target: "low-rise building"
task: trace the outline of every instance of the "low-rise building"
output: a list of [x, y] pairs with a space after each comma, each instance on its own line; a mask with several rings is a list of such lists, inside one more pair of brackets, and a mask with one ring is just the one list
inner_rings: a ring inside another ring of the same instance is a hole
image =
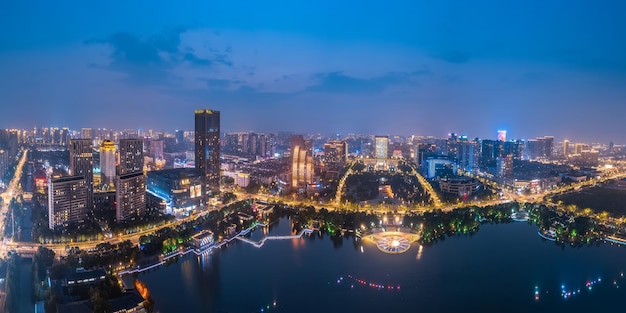
[[204, 205], [202, 194], [202, 176], [199, 171], [193, 168], [178, 168], [156, 171], [151, 171], [147, 173], [147, 192], [154, 196], [163, 200], [166, 204], [166, 213], [180, 213], [183, 211], [188, 211], [200, 206]]
[[439, 182], [441, 191], [445, 193], [457, 195], [461, 197], [466, 197], [471, 195], [480, 189], [481, 184], [476, 179], [467, 177], [455, 177], [443, 179]]

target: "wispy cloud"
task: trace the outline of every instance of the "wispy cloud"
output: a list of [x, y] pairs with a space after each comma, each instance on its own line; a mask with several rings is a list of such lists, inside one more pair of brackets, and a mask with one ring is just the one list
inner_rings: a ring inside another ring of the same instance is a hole
[[433, 75], [433, 73], [427, 70], [421, 70], [410, 72], [390, 72], [383, 75], [369, 78], [360, 78], [347, 75], [342, 72], [338, 72], [320, 73], [313, 76], [313, 78], [318, 83], [310, 87], [306, 90], [316, 92], [343, 93], [373, 93], [380, 92], [391, 86], [406, 85], [416, 86], [420, 83], [415, 79], [420, 76], [424, 76]]
[[141, 38], [130, 32], [117, 32], [104, 39], [92, 39], [84, 42], [89, 45], [105, 45], [111, 48], [108, 64], [94, 64], [95, 67], [126, 73], [131, 81], [135, 83], [162, 83], [171, 82], [177, 77], [170, 72], [174, 68], [183, 65], [202, 68], [209, 68], [219, 65], [231, 67], [233, 64], [227, 51], [220, 51], [212, 49], [208, 57], [200, 57], [190, 48], [183, 48], [181, 42], [181, 35], [186, 32], [186, 28], [181, 27], [153, 35], [147, 38]]

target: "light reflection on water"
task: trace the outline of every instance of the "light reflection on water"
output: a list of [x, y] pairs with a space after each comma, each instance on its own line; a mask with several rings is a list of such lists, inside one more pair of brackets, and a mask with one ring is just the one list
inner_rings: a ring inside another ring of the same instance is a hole
[[[537, 227], [526, 224], [508, 224], [504, 225], [485, 225], [473, 236], [455, 236], [430, 246], [413, 245], [406, 254], [389, 255], [347, 238], [338, 246], [326, 235], [320, 237], [317, 233], [301, 239], [281, 240], [270, 240], [260, 249], [243, 242], [235, 241], [225, 249], [195, 257], [184, 258], [164, 269], [148, 273], [141, 279], [148, 284], [160, 312], [255, 312], [276, 300], [278, 304], [265, 312], [385, 312], [389, 311], [408, 312], [419, 306], [423, 312], [446, 312], [463, 310], [537, 312], [598, 312], [611, 310], [626, 296], [626, 288], [617, 288], [626, 257], [626, 249], [604, 245], [581, 248], [560, 247], [551, 242], [543, 241], [536, 235]], [[381, 284], [401, 284], [402, 290], [383, 293], [375, 289], [335, 283], [338, 277], [347, 274]], [[565, 300], [560, 295], [561, 285], [575, 287], [589, 278], [606, 277], [607, 282], [594, 286], [593, 291]], [[291, 235], [291, 221], [283, 220], [277, 225], [273, 225], [267, 233], [260, 231], [253, 235], [256, 241], [267, 235]], [[541, 298], [535, 301], [534, 286], [539, 286]], [[307, 305], [323, 298], [324, 307]]]

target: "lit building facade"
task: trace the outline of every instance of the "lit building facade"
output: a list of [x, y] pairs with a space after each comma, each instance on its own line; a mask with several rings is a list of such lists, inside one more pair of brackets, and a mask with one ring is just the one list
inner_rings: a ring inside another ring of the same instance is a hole
[[305, 146], [296, 145], [292, 147], [292, 188], [297, 189], [305, 186], [313, 182], [314, 162], [311, 154], [309, 149]]
[[164, 201], [166, 205], [166, 213], [178, 213], [182, 210], [190, 210], [202, 205], [203, 201], [202, 187], [203, 183], [203, 175], [197, 169], [191, 168], [178, 168], [163, 170], [151, 171], [147, 173], [147, 181], [146, 185], [148, 193]]
[[468, 140], [458, 142], [457, 159], [460, 168], [468, 172], [474, 172], [479, 169], [480, 151], [480, 142], [477, 140], [470, 141]]
[[93, 138], [93, 130], [90, 128], [82, 128], [81, 137], [83, 139], [87, 139], [92, 140]]
[[389, 136], [375, 136], [375, 158], [380, 159], [387, 159], [388, 157]]
[[541, 159], [550, 159], [552, 156], [552, 151], [554, 143], [554, 137], [550, 136], [546, 136], [542, 137], [538, 137], [535, 139], [528, 140], [526, 143], [526, 157], [528, 160]]
[[202, 175], [204, 180], [203, 187], [204, 202], [206, 203], [206, 196], [219, 193], [220, 181], [220, 111], [205, 109], [205, 110], [195, 110], [195, 166]]
[[497, 140], [503, 142], [507, 141], [507, 131], [505, 130], [498, 130], [497, 135]]
[[348, 144], [344, 141], [330, 141], [324, 144], [324, 161], [325, 165], [329, 168], [340, 168], [347, 162], [348, 148]]
[[145, 214], [146, 210], [146, 178], [142, 172], [116, 176], [116, 217], [118, 222], [134, 218]]
[[87, 192], [87, 206], [90, 211], [93, 207], [93, 191], [94, 187], [93, 176], [93, 149], [92, 140], [88, 139], [72, 139], [70, 142], [70, 165], [69, 170], [71, 176], [80, 176], [84, 177], [88, 189]]
[[510, 153], [509, 155], [497, 158], [497, 173], [500, 178], [509, 178], [513, 177], [513, 157]]
[[445, 193], [452, 194], [456, 195], [463, 198], [470, 196], [474, 193], [480, 189], [480, 183], [475, 179], [467, 177], [453, 177], [440, 180], [439, 183], [441, 191]]
[[457, 164], [452, 160], [448, 158], [444, 157], [430, 157], [423, 160], [422, 170], [424, 177], [428, 179], [432, 179], [440, 177], [453, 176], [457, 173]]
[[49, 228], [53, 230], [64, 227], [83, 222], [87, 216], [90, 210], [88, 206], [88, 184], [83, 176], [71, 176], [51, 180], [48, 185], [48, 198]]
[[144, 158], [143, 155], [143, 144], [142, 140], [138, 139], [120, 139], [119, 144], [119, 165], [117, 171], [117, 175], [123, 175], [141, 172], [143, 171]]
[[116, 150], [114, 142], [109, 140], [103, 140], [100, 146], [100, 161], [101, 177], [102, 185], [107, 185], [112, 186], [114, 183], [116, 172]]
[[8, 169], [8, 161], [9, 163], [8, 152], [5, 150], [1, 150], [0, 148], [0, 181], [3, 181], [4, 177], [5, 176]]
[[150, 157], [154, 158], [155, 160], [158, 159], [163, 159], [164, 157], [164, 141], [162, 140], [151, 140], [149, 145], [150, 151]]

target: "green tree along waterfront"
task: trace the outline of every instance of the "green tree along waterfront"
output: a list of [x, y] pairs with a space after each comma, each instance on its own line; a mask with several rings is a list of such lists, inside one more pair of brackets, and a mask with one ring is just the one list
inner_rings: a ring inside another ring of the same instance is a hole
[[[394, 224], [409, 228], [420, 235], [419, 242], [424, 245], [432, 245], [448, 236], [469, 235], [478, 231], [482, 223], [512, 223], [511, 213], [522, 209], [529, 213], [529, 222], [538, 225], [543, 231], [552, 228], [556, 230], [558, 244], [568, 244], [578, 246], [595, 242], [603, 238], [607, 231], [590, 218], [569, 216], [544, 205], [530, 204], [510, 203], [481, 207], [466, 207], [446, 212], [438, 210], [421, 213], [411, 213], [404, 215], [392, 212], [382, 215], [360, 211], [316, 209], [312, 206], [304, 207], [295, 207], [280, 203], [275, 204], [275, 212], [273, 218], [289, 216], [292, 220], [295, 233], [304, 228], [315, 228], [335, 238], [373, 227], [385, 226], [387, 216], [402, 222]], [[64, 262], [74, 266], [94, 267], [124, 265], [143, 266], [153, 263], [162, 254], [170, 253], [180, 248], [188, 248], [191, 236], [204, 229], [213, 230], [217, 241], [228, 237], [227, 228], [234, 224], [237, 232], [251, 226], [254, 220], [242, 221], [236, 213], [240, 212], [253, 215], [250, 199], [233, 203], [218, 211], [213, 211], [208, 214], [172, 227], [163, 228], [152, 234], [140, 236], [138, 248], [128, 241], [117, 244], [103, 243], [91, 251], [72, 250]]]
[[[419, 245], [432, 245], [450, 236], [470, 235], [477, 232], [483, 223], [512, 223], [511, 214], [523, 210], [529, 214], [529, 223], [538, 225], [541, 230], [554, 229], [557, 235], [556, 244], [560, 245], [583, 246], [599, 242], [610, 230], [597, 223], [591, 218], [571, 215], [545, 205], [511, 202], [503, 204], [481, 207], [465, 207], [450, 211], [437, 210], [421, 213], [402, 214], [395, 212], [377, 214], [371, 211], [328, 210], [324, 208], [318, 209], [312, 206], [290, 206], [283, 203], [274, 203], [274, 212], [270, 217], [270, 221], [282, 217], [289, 217], [293, 224], [292, 232], [298, 232], [304, 228], [313, 228], [327, 234], [338, 244], [342, 242], [344, 236], [352, 237], [372, 227], [400, 226], [409, 228], [419, 235]], [[46, 269], [51, 279], [58, 279], [62, 277], [66, 269], [80, 267], [90, 268], [105, 267], [111, 274], [122, 268], [145, 267], [162, 260], [162, 256], [180, 249], [190, 248], [190, 238], [201, 230], [208, 229], [213, 231], [218, 242], [233, 235], [232, 226], [235, 226], [236, 233], [256, 223], [256, 219], [242, 219], [239, 212], [254, 216], [252, 204], [254, 200], [250, 199], [230, 204], [221, 209], [171, 227], [165, 227], [152, 234], [141, 236], [138, 246], [127, 241], [116, 244], [103, 243], [88, 251], [69, 249], [69, 255], [54, 263], [54, 252], [40, 247], [33, 258], [33, 299], [38, 300], [46, 300], [46, 306], [53, 306], [59, 297], [52, 290], [48, 290], [43, 282], [46, 278]], [[94, 306], [106, 306], [101, 300], [116, 293], [111, 282], [101, 286], [104, 290], [84, 290], [84, 296], [92, 300]], [[7, 270], [7, 278], [11, 277], [10, 266]]]
[[[401, 216], [402, 226], [410, 228], [420, 234], [419, 243], [426, 245], [430, 245], [442, 240], [447, 236], [469, 235], [479, 230], [481, 223], [512, 223], [511, 214], [520, 210], [527, 211], [530, 217], [529, 222], [538, 225], [541, 230], [556, 228], [557, 244], [567, 244], [579, 246], [596, 242], [604, 238], [608, 230], [599, 231], [599, 226], [592, 218], [582, 216], [576, 217], [558, 211], [545, 205], [513, 202], [483, 207], [474, 206], [461, 208], [445, 212], [440, 210], [436, 210], [423, 213], [411, 213]], [[313, 227], [312, 223], [319, 223], [321, 230], [332, 236], [342, 234], [342, 230], [355, 230], [361, 228], [385, 226], [381, 216], [371, 213], [342, 210], [329, 211], [325, 209], [316, 210], [312, 207], [294, 208], [283, 205], [277, 205], [277, 209], [281, 214], [292, 216], [296, 231], [305, 227]], [[388, 215], [395, 216], [400, 214], [389, 213]]]

